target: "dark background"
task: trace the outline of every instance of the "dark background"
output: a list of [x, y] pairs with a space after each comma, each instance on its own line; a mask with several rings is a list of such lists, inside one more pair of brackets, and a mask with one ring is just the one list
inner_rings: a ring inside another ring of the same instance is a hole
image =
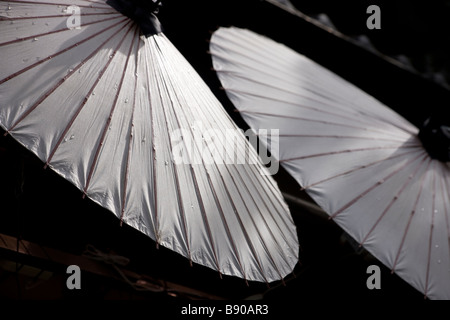
[[[267, 301], [282, 303], [291, 299], [329, 300], [344, 299], [348, 301], [402, 299], [423, 300], [423, 296], [365, 252], [355, 250], [347, 236], [332, 222], [291, 203], [290, 208], [297, 226], [301, 246], [300, 263], [295, 270], [296, 278], [288, 277], [286, 286], [276, 283], [268, 290], [265, 284], [251, 283], [248, 288], [243, 280], [230, 277], [220, 278], [215, 271], [196, 265], [190, 267], [186, 259], [164, 248], [156, 249], [154, 241], [125, 225], [120, 228], [118, 218], [81, 196], [81, 192], [51, 171], [43, 169], [43, 164], [10, 137], [1, 135], [0, 142], [0, 198], [1, 232], [78, 255], [90, 244], [106, 252], [113, 252], [130, 258], [129, 268], [137, 272], [150, 275], [202, 290], [229, 299], [242, 299], [255, 294], [263, 294]], [[379, 51], [390, 56], [405, 55], [411, 62], [414, 72], [396, 66], [362, 48], [353, 44], [264, 1], [256, 0], [213, 0], [206, 1], [166, 0], [159, 14], [166, 35], [196, 69], [236, 122], [243, 129], [248, 128], [226, 97], [213, 70], [208, 50], [208, 41], [212, 32], [220, 26], [240, 26], [268, 36], [291, 47], [342, 76], [394, 109], [418, 126], [433, 112], [443, 113], [448, 110], [449, 92], [445, 87], [449, 77], [449, 10], [448, 1], [347, 1], [291, 1], [299, 10], [312, 16], [325, 12], [339, 31], [350, 37], [365, 34]], [[0, 275], [0, 297], [40, 299], [53, 298], [75, 298], [174, 299], [165, 294], [139, 293], [116, 283], [94, 279], [85, 282], [84, 290], [76, 293], [65, 291], [55, 297], [52, 288], [43, 284], [31, 290], [24, 289], [20, 282], [14, 280], [14, 274], [3, 271]], [[371, 291], [366, 288], [367, 265], [376, 264], [382, 268], [382, 289]], [[366, 7], [376, 3], [381, 8], [382, 30], [366, 30]], [[274, 177], [283, 191], [298, 197], [304, 197], [295, 181], [282, 170]], [[436, 82], [431, 75], [437, 72], [444, 74], [445, 81]], [[120, 290], [121, 296], [112, 295], [113, 290]]]

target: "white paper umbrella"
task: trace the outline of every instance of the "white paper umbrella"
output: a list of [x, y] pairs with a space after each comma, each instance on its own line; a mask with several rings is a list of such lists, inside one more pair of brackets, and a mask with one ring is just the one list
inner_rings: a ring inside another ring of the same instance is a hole
[[[392, 110], [346, 81], [305, 57], [279, 43], [250, 31], [236, 28], [220, 28], [212, 36], [210, 47], [214, 67], [228, 96], [252, 129], [280, 129], [280, 139], [269, 143], [268, 149], [279, 149], [279, 161], [308, 193], [340, 226], [387, 266], [428, 297], [436, 299], [450, 299], [450, 164], [429, 157], [418, 137], [418, 129]], [[442, 126], [435, 131], [445, 136], [447, 128]]]
[[[50, 167], [81, 190], [91, 199], [111, 211], [124, 222], [146, 234], [158, 243], [183, 255], [192, 261], [215, 269], [224, 274], [238, 276], [250, 280], [271, 282], [282, 278], [293, 270], [298, 258], [298, 243], [295, 225], [276, 185], [259, 161], [256, 153], [206, 85], [162, 32], [144, 38], [137, 23], [117, 11], [103, 1], [70, 0], [0, 1], [1, 58], [0, 85], [0, 124], [10, 135], [35, 154]], [[246, 153], [245, 164], [236, 164], [228, 160]], [[232, 144], [228, 145], [219, 137], [234, 133]], [[213, 148], [228, 151], [208, 158]], [[205, 140], [203, 134], [212, 131], [217, 135]], [[175, 161], [177, 157], [189, 161]]]

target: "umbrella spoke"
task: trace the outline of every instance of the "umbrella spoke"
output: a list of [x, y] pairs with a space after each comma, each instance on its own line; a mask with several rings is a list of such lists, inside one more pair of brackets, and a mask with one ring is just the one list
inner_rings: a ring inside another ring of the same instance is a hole
[[[425, 291], [424, 293], [426, 298], [429, 290], [429, 286], [430, 268], [431, 256], [433, 237], [433, 233], [435, 229], [435, 215], [437, 210], [436, 209], [436, 170], [434, 170], [433, 169], [432, 190], [432, 207], [431, 216], [430, 231], [428, 247], [427, 261], [426, 274]], [[437, 165], [437, 161], [433, 162], [434, 168], [435, 169], [436, 169]]]
[[376, 188], [380, 186], [393, 177], [408, 166], [409, 165], [419, 158], [422, 154], [421, 152], [419, 155], [414, 158], [411, 159], [404, 163], [403, 165], [387, 175], [367, 189], [365, 190], [356, 197], [354, 198], [339, 209], [337, 211], [330, 215], [330, 218], [335, 218], [335, 217], [343, 212], [356, 203], [370, 192]]
[[376, 147], [360, 148], [343, 150], [328, 152], [321, 153], [292, 158], [286, 159], [281, 159], [280, 162], [287, 162], [296, 160], [300, 160], [317, 157], [327, 156], [345, 153], [361, 152], [366, 151], [377, 150], [390, 149], [397, 150], [395, 149], [406, 148], [418, 148], [418, 146], [414, 145], [392, 145], [394, 146]]
[[[424, 182], [426, 174], [423, 174], [420, 180], [420, 189], [416, 198], [413, 206], [413, 210], [411, 212], [407, 223], [401, 240], [400, 245], [399, 247], [391, 270], [394, 272], [397, 265], [400, 254], [405, 242], [406, 237], [410, 228], [411, 222], [417, 210], [417, 206], [423, 191], [424, 186]], [[429, 158], [428, 160], [427, 166], [425, 172], [426, 172], [432, 162]]]
[[[271, 206], [275, 209], [280, 217], [283, 217], [278, 206], [272, 203], [273, 197], [269, 195], [268, 190], [262, 186], [260, 178], [257, 180], [258, 184], [257, 186], [253, 180], [253, 174], [258, 174], [254, 165], [246, 166], [244, 171], [246, 176], [244, 178], [236, 166], [233, 166], [234, 171], [237, 171], [239, 179], [252, 199], [254, 204], [259, 207], [260, 203], [264, 204], [265, 212], [268, 212], [271, 217], [274, 224], [279, 231], [283, 230], [282, 228], [274, 217], [272, 213], [273, 210], [269, 208], [267, 201], [271, 202]], [[260, 198], [257, 202], [254, 198], [247, 185], [250, 181], [255, 188], [259, 188], [265, 192], [266, 196]], [[279, 252], [282, 252], [282, 248], [271, 229], [267, 221], [261, 211], [257, 212], [261, 212], [260, 216], [269, 233], [272, 237], [276, 245], [279, 249]], [[245, 150], [253, 147], [248, 144], [247, 143], [245, 148], [237, 148], [237, 153], [243, 153], [242, 157], [245, 158]], [[249, 155], [254, 158], [248, 159], [250, 163], [258, 163], [260, 160], [256, 158], [256, 154], [250, 152]], [[226, 150], [225, 141], [218, 139], [225, 151]], [[285, 243], [289, 243], [282, 231], [280, 234], [285, 242]], [[230, 174], [237, 189], [237, 183], [232, 173]], [[294, 257], [298, 254], [293, 251], [290, 246], [289, 249]], [[225, 135], [221, 126], [217, 124], [217, 128]], [[288, 228], [287, 222], [282, 219], [284, 226], [284, 228]], [[274, 259], [271, 256], [270, 252], [267, 252], [270, 258], [274, 263]], [[242, 193], [240, 193], [241, 198], [246, 206]], [[214, 119], [214, 115], [212, 113], [209, 118]], [[250, 217], [254, 224], [254, 220], [251, 215]], [[282, 257], [287, 263], [286, 257]], [[238, 159], [242, 154], [238, 154]], [[266, 242], [261, 237], [261, 241]], [[210, 112], [210, 108], [206, 110]], [[253, 172], [251, 174], [248, 169]], [[191, 109], [187, 109], [192, 112]], [[229, 169], [228, 165], [226, 169]]]
[[[0, 85], [27, 71], [32, 69], [43, 63], [48, 61], [86, 42], [105, 32], [107, 30], [113, 27], [115, 27], [121, 23], [125, 22], [127, 20], [122, 18], [121, 20], [113, 24], [78, 42], [45, 58], [40, 60], [35, 63], [12, 74], [0, 80]], [[89, 23], [85, 23], [88, 25], [106, 21], [117, 19], [122, 17], [114, 17], [108, 18], [100, 21], [96, 21]], [[23, 41], [23, 39], [19, 39], [4, 43], [0, 43], [0, 46]], [[59, 30], [55, 31], [46, 33], [48, 34], [65, 31], [63, 30]], [[36, 37], [36, 36], [28, 37], [26, 38], [32, 39]], [[40, 37], [42, 35], [36, 35]], [[68, 30], [67, 28], [64, 30]]]
[[[12, 0], [8, 0], [9, 3], [17, 3], [30, 4], [49, 5], [53, 6], [57, 5], [62, 6], [67, 6], [68, 4], [67, 3], [49, 2], [44, 1], [40, 1]], [[95, 7], [91, 5], [84, 5], [80, 3], [76, 3], [77, 6], [82, 7], [93, 9], [103, 9], [107, 8], [109, 9], [110, 7], [98, 2], [94, 1], [84, 0], [86, 2], [91, 2], [99, 5], [101, 6]]]
[[[133, 134], [135, 114], [137, 99], [137, 88], [138, 84], [137, 77], [137, 73], [134, 78], [133, 95], [133, 100], [130, 120], [129, 127], [128, 137], [129, 137], [128, 145], [126, 153], [126, 164], [123, 182], [122, 202], [121, 205], [122, 205], [120, 217], [121, 225], [123, 222], [125, 212], [127, 191], [129, 174], [130, 168], [131, 153], [133, 141]], [[138, 65], [138, 55], [140, 38], [137, 36], [135, 36], [134, 40], [136, 43], [136, 47], [134, 51], [136, 55], [135, 66], [137, 71]]]
[[362, 165], [358, 167], [338, 174], [322, 180], [315, 182], [312, 183], [301, 188], [302, 190], [306, 190], [323, 183], [328, 182], [334, 179], [350, 174], [359, 170], [363, 170], [376, 165], [379, 164], [383, 163], [385, 161], [392, 160], [416, 152], [416, 150], [412, 150], [407, 152], [388, 157], [372, 162], [368, 164]]
[[[100, 152], [103, 146], [104, 141], [110, 124], [116, 108], [119, 96], [120, 91], [121, 91], [128, 65], [133, 46], [133, 41], [130, 46], [128, 54], [125, 62], [125, 66], [122, 73], [119, 84], [118, 91], [115, 96], [114, 100], [111, 107], [109, 116], [104, 127], [98, 144], [96, 150], [94, 154], [94, 158], [90, 166], [90, 167], [85, 187], [84, 188], [84, 194], [87, 194], [88, 189], [95, 169]], [[113, 60], [117, 53], [117, 52], [132, 29], [133, 25], [132, 25], [119, 43], [111, 57], [109, 61]], [[138, 30], [139, 29], [135, 28], [135, 37], [137, 34]]]
[[[185, 209], [181, 192], [180, 181], [178, 173], [178, 169], [176, 165], [171, 161], [171, 165], [174, 175], [175, 185], [176, 189], [177, 201], [182, 221], [184, 235], [186, 239], [186, 243], [187, 247], [188, 255], [191, 265], [192, 263], [192, 259], [190, 245], [190, 239], [188, 236], [188, 230], [187, 226]], [[167, 138], [169, 142], [169, 149], [173, 149], [173, 142], [170, 133], [169, 129], [170, 125], [168, 119], [168, 117], [166, 108], [163, 108], [162, 114], [164, 115], [165, 126], [166, 130]], [[170, 100], [172, 100], [169, 95], [169, 91], [166, 87], [161, 89], [160, 83], [165, 86], [167, 84], [161, 81], [156, 81], [159, 94], [159, 98], [163, 97], [162, 91], [166, 92], [166, 95], [168, 95]], [[157, 48], [155, 55], [161, 49]], [[172, 106], [174, 106], [173, 100], [172, 102]], [[219, 271], [221, 267], [218, 265]], [[156, 40], [155, 42], [156, 46], [157, 44]], [[179, 122], [177, 126], [180, 126]]]
[[[449, 180], [447, 179], [440, 179], [441, 183], [442, 198], [441, 201], [442, 201], [444, 205], [444, 209], [443, 213], [445, 217], [446, 229], [447, 232], [446, 235], [447, 240], [448, 244], [448, 255], [450, 258], [450, 209], [448, 206], [448, 202], [445, 200], [450, 199], [450, 191]], [[441, 166], [442, 170], [441, 176], [447, 176], [450, 169], [448, 166]]]
[[407, 187], [413, 182], [413, 178], [415, 177], [421, 166], [422, 166], [426, 159], [426, 155], [424, 155], [423, 159], [421, 159], [413, 172], [408, 178], [398, 191], [394, 196], [387, 206], [383, 211], [376, 221], [372, 226], [369, 231], [360, 243], [360, 247], [361, 246], [366, 242], [368, 238], [379, 224], [386, 214], [400, 197], [404, 192]]
[[[64, 139], [67, 133], [70, 129], [84, 107], [88, 101], [89, 97], [91, 96], [100, 80], [112, 61], [110, 58], [100, 72], [96, 80], [88, 92], [86, 96], [82, 101], [75, 113], [63, 131], [56, 143], [54, 147], [50, 153], [45, 165], [47, 167], [50, 163], [58, 148]], [[84, 60], [75, 67], [69, 75], [74, 74], [78, 70], [88, 61], [99, 52], [102, 47], [118, 34], [114, 34], [103, 42], [99, 47], [95, 50]], [[10, 131], [21, 121], [35, 109], [45, 99], [39, 99], [42, 100], [39, 104], [35, 103], [26, 114], [25, 114], [7, 131]], [[119, 31], [125, 28], [129, 23], [122, 25]], [[116, 52], [119, 47], [116, 47]], [[45, 95], [50, 95], [50, 92]], [[53, 91], [57, 89], [54, 87]]]
[[[294, 120], [298, 120], [310, 122], [314, 122], [327, 125], [339, 126], [349, 128], [360, 130], [366, 132], [375, 132], [384, 134], [388, 134], [392, 137], [396, 137], [392, 132], [381, 130], [376, 129], [378, 128], [368, 127], [363, 127], [351, 124], [345, 123], [334, 122], [325, 120], [321, 120], [312, 118], [308, 118], [295, 116], [290, 116], [284, 115], [277, 113], [271, 113], [242, 110], [238, 110], [239, 113], [244, 114], [250, 114], [263, 115], [278, 118], [284, 118]], [[404, 141], [404, 138], [398, 137], [402, 141]], [[233, 91], [232, 89], [228, 91]]]

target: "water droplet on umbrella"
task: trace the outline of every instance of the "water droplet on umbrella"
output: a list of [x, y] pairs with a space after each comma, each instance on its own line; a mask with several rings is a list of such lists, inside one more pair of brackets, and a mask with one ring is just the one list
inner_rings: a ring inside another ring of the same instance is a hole
[[68, 140], [67, 136], [64, 140], [64, 142], [67, 142]]
[[113, 58], [113, 57], [112, 53], [109, 57], [109, 58]]
[[435, 208], [434, 213], [438, 213], [438, 210], [436, 209]]
[[165, 161], [165, 165], [168, 166], [168, 161]]
[[72, 134], [70, 138], [70, 140], [73, 140], [75, 137], [76, 136]]
[[35, 25], [37, 23], [34, 21], [33, 20], [32, 25]]
[[95, 92], [92, 92], [93, 97], [95, 94]]
[[128, 103], [129, 99], [127, 97], [125, 100], [125, 103]]
[[9, 4], [7, 10], [11, 10], [12, 9], [10, 5]]
[[145, 142], [146, 140], [145, 136], [142, 140], [142, 142]]
[[441, 260], [440, 259], [436, 262], [439, 264], [441, 264]]
[[81, 69], [80, 70], [79, 68], [78, 73], [81, 73]]
[[439, 248], [439, 245], [435, 245], [436, 248]]
[[38, 41], [38, 38], [36, 37], [32, 40], [34, 41]]
[[49, 23], [47, 22], [44, 24], [47, 26], [49, 26]]
[[30, 59], [23, 59], [23, 62], [26, 62]]
[[12, 21], [11, 20], [10, 24], [14, 24], [16, 22]]
[[424, 210], [425, 212], [425, 208], [421, 208], [422, 213]]

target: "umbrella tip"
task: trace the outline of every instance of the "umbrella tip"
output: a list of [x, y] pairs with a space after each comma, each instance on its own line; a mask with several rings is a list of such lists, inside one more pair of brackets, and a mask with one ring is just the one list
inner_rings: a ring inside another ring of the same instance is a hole
[[3, 136], [7, 136], [9, 133], [9, 131], [6, 131]]

